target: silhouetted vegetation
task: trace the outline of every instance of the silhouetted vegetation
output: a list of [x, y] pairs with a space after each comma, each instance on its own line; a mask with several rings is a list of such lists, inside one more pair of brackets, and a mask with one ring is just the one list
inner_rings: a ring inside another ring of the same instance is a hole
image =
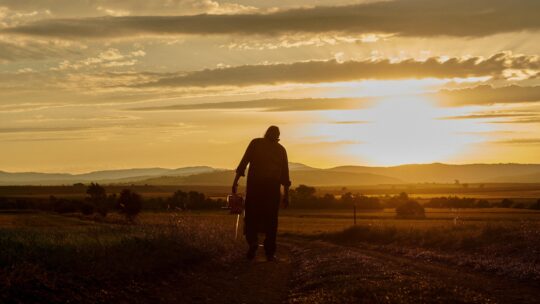
[[141, 210], [142, 206], [142, 199], [140, 195], [128, 189], [124, 189], [121, 193], [118, 200], [118, 208], [120, 213], [124, 214], [129, 221], [133, 221], [136, 216], [138, 215]]
[[105, 217], [108, 213], [107, 198], [106, 191], [102, 186], [97, 183], [91, 183], [88, 187], [86, 191], [87, 195], [88, 195], [87, 200], [92, 203], [96, 212], [101, 215]]
[[299, 185], [298, 187], [290, 190], [290, 194], [291, 208], [316, 208], [320, 209], [329, 208], [351, 208], [355, 205], [357, 209], [364, 210], [375, 210], [384, 209], [380, 202], [379, 198], [375, 197], [370, 197], [359, 194], [353, 194], [350, 192], [344, 193], [338, 200], [333, 194], [326, 194], [323, 196], [316, 196], [316, 188], [305, 185]]
[[194, 191], [185, 192], [181, 190], [177, 190], [167, 201], [167, 206], [166, 206], [168, 210], [189, 210], [212, 209], [218, 209], [225, 205], [224, 200], [220, 199], [215, 200], [208, 198], [202, 193]]
[[407, 200], [407, 201], [403, 203], [396, 208], [396, 213], [397, 217], [404, 218], [424, 218], [425, 216], [425, 211], [424, 207], [417, 202], [413, 200]]
[[52, 207], [54, 212], [61, 213], [72, 213], [80, 211], [82, 206], [82, 202], [78, 200], [70, 199], [58, 198], [52, 195], [49, 198], [49, 203]]
[[510, 199], [504, 198], [506, 199], [504, 199], [500, 202], [499, 207], [504, 208], [509, 208], [514, 205], [514, 201]]

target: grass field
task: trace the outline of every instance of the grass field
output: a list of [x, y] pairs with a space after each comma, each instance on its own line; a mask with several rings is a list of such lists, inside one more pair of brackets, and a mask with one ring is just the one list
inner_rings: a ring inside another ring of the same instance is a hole
[[[61, 216], [49, 213], [7, 211], [0, 214], [0, 302], [84, 302], [88, 303], [117, 301], [144, 302], [168, 302], [155, 297], [155, 289], [163, 290], [163, 283], [172, 280], [176, 283], [193, 280], [188, 273], [210, 276], [210, 272], [226, 269], [240, 260], [244, 249], [243, 239], [234, 240], [235, 216], [223, 211], [164, 213], [143, 212], [135, 224], [128, 224], [118, 214], [111, 214], [103, 221], [74, 214]], [[540, 212], [528, 210], [491, 208], [458, 210], [427, 209], [426, 219], [411, 220], [397, 219], [393, 210], [357, 213], [357, 223], [354, 227], [352, 210], [282, 210], [279, 221], [279, 232], [284, 248], [304, 248], [320, 242], [334, 244], [343, 250], [371, 250], [387, 254], [386, 258], [403, 257], [421, 265], [435, 262], [450, 267], [462, 268], [513, 280], [527, 280], [529, 284], [540, 284]], [[195, 287], [187, 283], [182, 298], [194, 293]], [[317, 249], [302, 259], [318, 259]]]

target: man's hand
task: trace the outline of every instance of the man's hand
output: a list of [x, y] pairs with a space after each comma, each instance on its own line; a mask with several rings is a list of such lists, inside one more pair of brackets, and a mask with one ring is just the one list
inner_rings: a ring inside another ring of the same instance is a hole
[[289, 204], [289, 199], [288, 195], [284, 195], [281, 202], [281, 208], [284, 209], [288, 208]]
[[233, 183], [232, 188], [232, 194], [236, 194], [237, 192], [238, 185], [237, 183]]

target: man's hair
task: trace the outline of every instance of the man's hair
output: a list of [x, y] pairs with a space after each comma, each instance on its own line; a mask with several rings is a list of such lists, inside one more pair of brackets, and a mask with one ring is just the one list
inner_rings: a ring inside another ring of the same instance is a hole
[[264, 136], [264, 138], [269, 139], [267, 140], [277, 141], [275, 142], [279, 141], [280, 132], [278, 127], [276, 126], [270, 126], [267, 130]]

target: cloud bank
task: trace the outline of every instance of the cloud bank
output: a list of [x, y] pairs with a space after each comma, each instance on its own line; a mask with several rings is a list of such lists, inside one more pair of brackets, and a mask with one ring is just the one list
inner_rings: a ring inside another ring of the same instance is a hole
[[237, 86], [274, 85], [288, 83], [314, 83], [339, 82], [374, 79], [385, 80], [393, 79], [450, 78], [461, 78], [487, 76], [500, 77], [505, 70], [512, 69], [538, 70], [539, 60], [536, 56], [513, 56], [507, 53], [500, 53], [487, 58], [474, 57], [466, 59], [453, 58], [443, 61], [436, 56], [423, 61], [418, 61], [411, 59], [395, 62], [386, 59], [382, 60], [372, 60], [339, 62], [335, 60], [321, 61], [310, 61], [290, 63], [251, 65], [202, 70], [160, 79], [156, 81], [140, 85], [142, 87], [198, 87], [221, 86]]
[[472, 88], [453, 90], [442, 90], [436, 95], [437, 100], [446, 105], [458, 106], [463, 105], [489, 105], [499, 103], [509, 103], [532, 102], [540, 102], [540, 86], [523, 87], [523, 86], [512, 85], [503, 87], [495, 88], [489, 85], [483, 85]]
[[174, 16], [113, 16], [89, 18], [59, 19], [42, 20], [5, 29], [1, 32], [39, 36], [58, 37], [67, 39], [129, 37], [141, 35], [171, 35], [182, 34], [205, 35], [213, 34], [262, 35], [274, 35], [286, 33], [319, 33], [324, 32], [369, 33], [389, 33], [404, 36], [416, 36], [429, 37], [438, 36], [477, 37], [501, 33], [523, 31], [534, 31], [540, 29], [540, 19], [537, 14], [540, 9], [540, 2], [536, 0], [472, 0], [397, 0], [333, 7], [332, 6], [285, 10], [263, 14], [259, 13], [208, 15], [210, 14]]

